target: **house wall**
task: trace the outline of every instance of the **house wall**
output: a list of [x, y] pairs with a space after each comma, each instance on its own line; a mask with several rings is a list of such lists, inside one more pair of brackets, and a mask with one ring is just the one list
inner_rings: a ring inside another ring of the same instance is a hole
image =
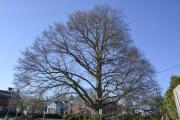
[[56, 114], [56, 105], [53, 103], [51, 103], [47, 105], [47, 113]]
[[177, 110], [179, 118], [180, 118], [180, 85], [178, 85], [173, 91], [174, 96]]
[[79, 109], [80, 109], [79, 105], [75, 103], [69, 103], [67, 113], [70, 114], [78, 114], [79, 113]]
[[0, 112], [6, 112], [8, 109], [9, 102], [9, 98], [8, 97], [4, 97], [0, 96]]
[[60, 103], [56, 104], [53, 102], [52, 103], [48, 103], [47, 108], [47, 113], [56, 114], [60, 114], [67, 113], [67, 109], [65, 104]]

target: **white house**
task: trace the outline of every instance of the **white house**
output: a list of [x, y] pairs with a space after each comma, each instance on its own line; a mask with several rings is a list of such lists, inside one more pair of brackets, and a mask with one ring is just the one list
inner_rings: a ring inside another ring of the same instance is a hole
[[47, 113], [54, 114], [62, 114], [67, 113], [68, 109], [68, 105], [66, 101], [49, 101], [51, 102], [47, 102]]
[[143, 106], [135, 108], [134, 111], [136, 114], [145, 115], [149, 115], [155, 113], [155, 108], [154, 110], [151, 106], [147, 105], [145, 106]]

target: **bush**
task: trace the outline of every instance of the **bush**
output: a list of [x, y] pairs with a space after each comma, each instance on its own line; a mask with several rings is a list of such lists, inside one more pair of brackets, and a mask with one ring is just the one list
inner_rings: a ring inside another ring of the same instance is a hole
[[30, 114], [30, 117], [31, 115], [33, 119], [40, 118], [44, 117], [43, 116], [43, 114], [35, 113], [34, 114]]
[[75, 115], [73, 114], [66, 114], [68, 115], [64, 115], [63, 118], [65, 120], [75, 120]]
[[[62, 117], [62, 115], [56, 114], [45, 114], [45, 118], [50, 118], [61, 119]], [[32, 118], [36, 119], [37, 118], [43, 118], [43, 113], [39, 114], [35, 113], [36, 114], [31, 114]]]
[[[63, 118], [65, 120], [86, 120], [90, 119], [90, 117], [90, 115], [86, 114], [66, 114], [68, 115], [64, 115]], [[95, 119], [91, 119], [92, 120], [97, 120]]]
[[45, 118], [54, 118], [61, 119], [62, 117], [62, 115], [56, 114], [45, 114]]
[[[8, 111], [2, 111], [4, 112], [0, 112], [0, 117], [3, 118], [6, 116], [7, 112]], [[15, 117], [16, 116], [16, 112], [9, 112], [8, 116], [13, 117]], [[20, 116], [23, 114], [19, 113], [18, 112], [17, 116]]]
[[136, 114], [132, 115], [127, 115], [119, 116], [118, 119], [114, 119], [117, 120], [160, 120], [160, 116], [158, 115], [151, 115], [143, 116]]
[[7, 112], [3, 112], [5, 111], [1, 112], [0, 113], [0, 117], [4, 117], [5, 116]]
[[[132, 115], [128, 115], [114, 116], [103, 115], [102, 118], [102, 120], [160, 120], [160, 116], [156, 115], [151, 115], [143, 116], [136, 114]], [[68, 115], [64, 115], [63, 120], [99, 120], [99, 115], [95, 115], [81, 114], [75, 114], [77, 115], [73, 114], [72, 115], [70, 114], [66, 114]]]

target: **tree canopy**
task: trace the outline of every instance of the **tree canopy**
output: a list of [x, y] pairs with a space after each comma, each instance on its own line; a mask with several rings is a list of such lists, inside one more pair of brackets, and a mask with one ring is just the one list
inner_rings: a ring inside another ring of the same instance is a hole
[[[49, 29], [43, 32], [42, 36], [36, 39], [33, 45], [22, 52], [22, 55], [19, 59], [15, 74], [16, 78], [15, 82], [18, 87], [24, 88], [24, 90], [34, 93], [40, 92], [45, 93], [54, 89], [58, 89], [63, 94], [70, 93], [79, 95], [85, 104], [96, 110], [102, 108], [106, 105], [120, 101], [125, 95], [132, 94], [138, 96], [151, 93], [154, 89], [156, 83], [154, 79], [154, 69], [147, 59], [143, 56], [133, 43], [128, 32], [129, 30], [124, 20], [122, 11], [117, 10], [106, 6], [98, 6], [93, 9], [88, 11], [77, 11], [70, 15], [68, 21], [65, 23], [56, 23], [53, 25], [49, 26]], [[96, 96], [93, 96], [87, 92], [87, 89], [91, 89]]]

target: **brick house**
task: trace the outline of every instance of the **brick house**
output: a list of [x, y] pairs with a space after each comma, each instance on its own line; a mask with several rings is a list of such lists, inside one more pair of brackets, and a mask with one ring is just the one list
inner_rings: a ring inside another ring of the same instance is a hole
[[11, 94], [11, 92], [2, 90], [0, 90], [0, 113], [3, 114], [1, 113], [6, 113], [8, 110], [9, 102]]

